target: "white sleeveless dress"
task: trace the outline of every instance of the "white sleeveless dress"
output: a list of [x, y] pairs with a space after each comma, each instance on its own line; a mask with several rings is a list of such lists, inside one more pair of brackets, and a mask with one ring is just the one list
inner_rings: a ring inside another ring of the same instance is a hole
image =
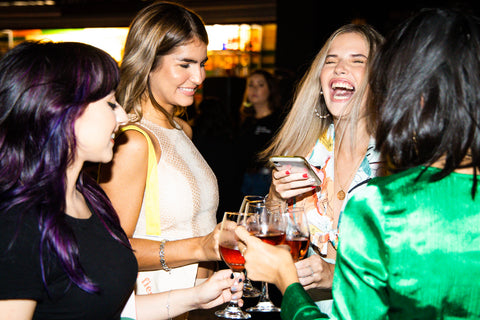
[[[146, 235], [146, 222], [144, 200], [133, 237], [156, 240], [176, 240], [206, 235], [216, 227], [216, 212], [219, 200], [218, 185], [215, 175], [193, 143], [186, 135], [183, 130], [175, 129], [166, 129], [143, 118], [136, 124], [151, 131], [158, 141], [161, 149], [161, 157], [157, 165], [159, 185], [160, 222], [161, 236]], [[139, 272], [136, 290], [137, 294], [146, 294], [162, 292], [176, 289], [194, 287], [198, 264], [192, 264], [186, 266], [172, 269], [169, 273], [163, 270]]]

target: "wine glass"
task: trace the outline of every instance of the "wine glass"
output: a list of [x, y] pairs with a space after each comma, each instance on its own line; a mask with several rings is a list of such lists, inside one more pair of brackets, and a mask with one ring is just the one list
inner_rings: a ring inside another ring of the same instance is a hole
[[[243, 297], [252, 298], [260, 296], [261, 292], [256, 288], [252, 285], [251, 281], [247, 278], [247, 274], [246, 270], [244, 270], [245, 276], [243, 290]], [[239, 212], [241, 213], [245, 213], [245, 211], [247, 204], [248, 203], [252, 201], [262, 201], [265, 199], [261, 196], [252, 195], [248, 195], [243, 198], [240, 208]]]
[[296, 262], [303, 259], [307, 253], [310, 241], [310, 237], [309, 226], [305, 211], [303, 206], [297, 206], [293, 207], [288, 207], [285, 213], [287, 221], [286, 234], [286, 238], [285, 242], [290, 248], [290, 252], [294, 261]]
[[[236, 212], [225, 212], [224, 215], [221, 226], [219, 238], [219, 247], [222, 258], [233, 272], [234, 277], [239, 277], [244, 269], [245, 260], [238, 248], [238, 239], [235, 233], [235, 228], [239, 225], [246, 226], [245, 221], [246, 217], [244, 214]], [[231, 300], [225, 309], [214, 312], [216, 316], [231, 319], [249, 319], [251, 315], [242, 311], [238, 304], [238, 300]]]
[[[286, 217], [283, 211], [283, 204], [277, 204], [274, 206], [268, 205], [263, 201], [252, 201], [247, 204], [246, 213], [249, 215], [246, 227], [250, 233], [268, 244], [275, 245], [283, 244], [285, 240], [286, 222]], [[254, 306], [247, 309], [250, 312], [279, 312], [282, 310], [274, 305], [272, 301], [270, 300], [268, 290], [268, 285], [266, 282], [262, 282], [262, 293], [257, 304]]]

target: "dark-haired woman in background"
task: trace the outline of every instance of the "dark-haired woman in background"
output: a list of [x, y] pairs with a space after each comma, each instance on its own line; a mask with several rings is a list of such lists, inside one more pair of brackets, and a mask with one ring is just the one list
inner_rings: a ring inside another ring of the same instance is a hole
[[[119, 80], [118, 65], [108, 54], [94, 47], [78, 43], [36, 43], [24, 42], [7, 53], [0, 62], [0, 319], [118, 319], [133, 290], [137, 274], [137, 263], [126, 235], [110, 202], [96, 182], [81, 171], [85, 162], [110, 162], [113, 154], [113, 137], [120, 123], [128, 121], [126, 115], [113, 96]], [[231, 271], [223, 270], [198, 287], [132, 299], [136, 304], [136, 319], [167, 319], [196, 308], [209, 308], [231, 300], [230, 288], [234, 283]]]
[[[374, 60], [370, 80], [373, 97], [370, 106], [378, 110], [377, 147], [386, 160], [392, 175], [372, 179], [368, 186], [349, 201], [342, 219], [342, 230], [333, 285], [334, 308], [333, 313], [338, 319], [480, 319], [480, 286], [476, 280], [480, 278], [480, 209], [478, 177], [480, 163], [480, 19], [454, 10], [428, 9], [420, 12], [399, 26], [390, 36]], [[239, 228], [238, 233], [249, 247], [245, 252], [246, 268], [251, 279], [275, 282], [284, 294], [281, 313], [284, 319], [315, 319], [321, 316], [299, 283], [289, 252], [268, 246]]]
[[264, 160], [260, 160], [258, 154], [268, 145], [281, 124], [282, 118], [282, 113], [280, 103], [281, 98], [277, 79], [267, 70], [259, 69], [251, 72], [247, 79], [243, 102], [240, 108], [240, 117], [238, 153], [241, 159], [243, 174], [243, 179], [241, 189], [243, 196], [248, 195], [267, 195], [271, 181], [271, 172]]

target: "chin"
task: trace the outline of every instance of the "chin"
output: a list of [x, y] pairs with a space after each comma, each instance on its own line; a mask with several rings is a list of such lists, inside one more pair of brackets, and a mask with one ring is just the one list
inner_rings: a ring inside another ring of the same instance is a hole
[[185, 107], [185, 108], [190, 106], [194, 103], [194, 99], [193, 97], [191, 98], [185, 98], [178, 101], [176, 101], [176, 105], [180, 107]]

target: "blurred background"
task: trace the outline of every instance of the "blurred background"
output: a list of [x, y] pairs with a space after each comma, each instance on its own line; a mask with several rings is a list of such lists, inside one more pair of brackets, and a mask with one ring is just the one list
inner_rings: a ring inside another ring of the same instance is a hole
[[[350, 22], [371, 24], [384, 35], [413, 12], [423, 7], [442, 6], [457, 6], [478, 12], [480, 5], [479, 1], [449, 1], [445, 0], [429, 1], [400, 1], [376, 2], [361, 1], [281, 0], [178, 0], [178, 2], [196, 11], [204, 20], [207, 26], [210, 40], [207, 78], [232, 77], [245, 78], [250, 70], [258, 68], [268, 69], [285, 81], [285, 86], [295, 82], [304, 72], [319, 49], [330, 33], [341, 25]], [[56, 0], [34, 1], [8, 1], [0, 0], [0, 56], [20, 42], [29, 39], [50, 39], [56, 41], [81, 41], [100, 47], [110, 53], [116, 60], [120, 62], [128, 25], [137, 11], [152, 2], [144, 0]], [[229, 93], [229, 100], [240, 99], [233, 93]], [[238, 88], [237, 80], [233, 80], [235, 89], [243, 92], [243, 88]], [[225, 80], [220, 82], [226, 87], [232, 86]]]

